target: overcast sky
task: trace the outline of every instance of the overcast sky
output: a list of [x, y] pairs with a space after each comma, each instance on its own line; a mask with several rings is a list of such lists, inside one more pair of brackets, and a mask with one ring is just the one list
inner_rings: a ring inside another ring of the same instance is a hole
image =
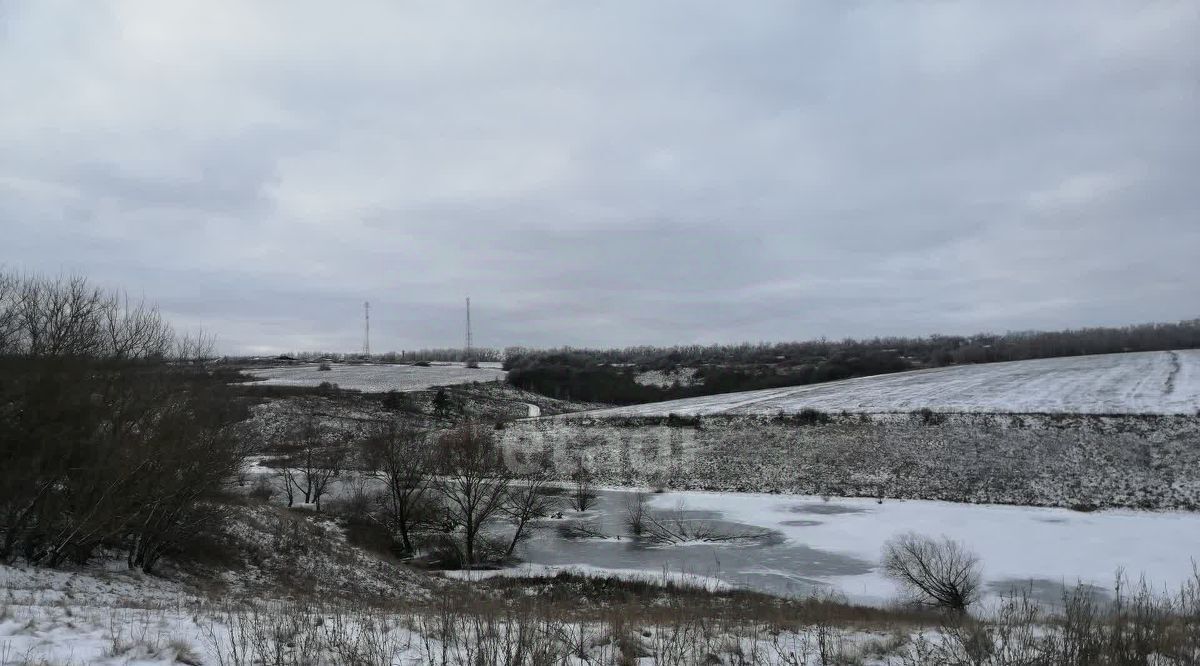
[[461, 345], [463, 297], [471, 295], [478, 345], [594, 346], [724, 342], [1065, 327], [1193, 318], [1200, 313], [1200, 4], [1184, 0], [1087, 2], [834, 1], [376, 2], [70, 2], [0, 1], [0, 265], [31, 272], [75, 272], [156, 300], [175, 322], [215, 332], [226, 352], [359, 348], [362, 301], [371, 300], [374, 350]]

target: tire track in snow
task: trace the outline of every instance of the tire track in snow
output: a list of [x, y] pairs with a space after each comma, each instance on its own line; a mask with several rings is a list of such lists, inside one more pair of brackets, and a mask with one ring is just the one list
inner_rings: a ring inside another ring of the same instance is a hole
[[1165, 384], [1164, 397], [1170, 396], [1175, 392], [1176, 386], [1176, 380], [1178, 375], [1181, 370], [1181, 365], [1178, 354], [1174, 351], [1168, 351], [1171, 362], [1171, 368], [1166, 379]]

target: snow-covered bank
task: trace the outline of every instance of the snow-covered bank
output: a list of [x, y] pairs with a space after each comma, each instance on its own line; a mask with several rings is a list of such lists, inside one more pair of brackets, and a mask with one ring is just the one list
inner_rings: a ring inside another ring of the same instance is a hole
[[445, 577], [465, 581], [477, 581], [500, 577], [524, 579], [525, 578], [552, 578], [561, 574], [592, 578], [613, 578], [625, 581], [646, 583], [662, 586], [669, 584], [713, 592], [733, 589], [733, 585], [714, 577], [678, 571], [655, 571], [636, 569], [621, 569], [598, 567], [584, 564], [568, 565], [546, 565], [530, 563], [524, 563], [514, 566], [497, 569], [477, 570], [457, 570], [444, 572]]
[[[321, 599], [274, 600], [262, 599], [230, 604], [214, 599], [132, 606], [117, 600], [95, 606], [73, 592], [95, 589], [108, 572], [72, 572], [70, 582], [56, 573], [35, 581], [23, 570], [5, 578], [21, 588], [0, 605], [0, 665], [158, 665], [305, 664], [311, 666], [374, 664], [458, 666], [529, 662], [512, 658], [514, 653], [537, 655], [537, 662], [573, 666], [626, 663], [819, 664], [822, 655], [891, 655], [853, 663], [898, 665], [904, 642], [893, 639], [893, 627], [809, 627], [781, 614], [776, 622], [763, 622], [754, 612], [772, 613], [772, 605], [748, 611], [744, 622], [727, 616], [718, 622], [711, 619], [693, 592], [688, 606], [673, 605], [668, 595], [659, 600], [668, 605], [644, 609], [638, 617], [607, 613], [577, 614], [573, 605], [550, 607], [533, 597], [513, 599], [499, 607], [486, 605], [483, 597], [462, 596], [449, 592], [433, 607], [380, 609], [369, 605], [331, 604]], [[27, 593], [35, 591], [51, 601], [39, 601]], [[0, 565], [0, 576], [13, 572]], [[915, 631], [910, 623], [898, 630]]]
[[911, 414], [828, 414], [815, 419], [763, 416], [706, 416], [695, 419], [546, 418], [513, 423], [500, 434], [506, 454], [515, 460], [535, 456], [548, 457], [558, 478], [567, 479], [581, 459], [601, 484], [679, 489], [747, 491], [849, 496], [935, 499], [968, 502], [1074, 507], [1120, 507], [1200, 510], [1200, 417], [1180, 415], [942, 414], [920, 412]]

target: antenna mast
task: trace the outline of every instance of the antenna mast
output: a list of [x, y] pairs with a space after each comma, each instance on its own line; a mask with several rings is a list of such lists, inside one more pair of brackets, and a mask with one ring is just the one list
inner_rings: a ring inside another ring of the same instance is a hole
[[470, 305], [470, 298], [467, 296], [466, 301], [466, 361], [472, 360], [472, 351], [473, 343], [471, 326]]
[[363, 305], [364, 309], [364, 328], [363, 357], [370, 358], [370, 324], [369, 315], [370, 307], [369, 302], [365, 301]]

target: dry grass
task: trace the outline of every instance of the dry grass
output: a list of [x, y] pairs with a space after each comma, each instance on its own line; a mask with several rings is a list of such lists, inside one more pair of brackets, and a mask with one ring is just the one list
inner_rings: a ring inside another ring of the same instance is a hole
[[890, 637], [913, 632], [912, 616], [890, 611], [848, 610], [845, 617], [863, 621], [863, 626], [840, 626], [832, 621], [816, 620], [837, 606], [833, 604], [806, 605], [765, 598], [716, 597], [716, 604], [696, 603], [701, 597], [690, 593], [677, 595], [634, 589], [635, 593], [656, 596], [656, 603], [625, 603], [581, 608], [564, 599], [547, 599], [543, 594], [496, 597], [459, 589], [420, 606], [394, 609], [349, 609], [328, 604], [289, 603], [261, 604], [210, 611], [201, 622], [211, 652], [222, 666], [256, 663], [296, 664], [320, 654], [333, 663], [388, 663], [397, 658], [438, 665], [511, 664], [625, 664], [649, 657], [657, 664], [691, 665], [699, 663], [860, 664], [866, 655], [898, 650], [906, 643]]

